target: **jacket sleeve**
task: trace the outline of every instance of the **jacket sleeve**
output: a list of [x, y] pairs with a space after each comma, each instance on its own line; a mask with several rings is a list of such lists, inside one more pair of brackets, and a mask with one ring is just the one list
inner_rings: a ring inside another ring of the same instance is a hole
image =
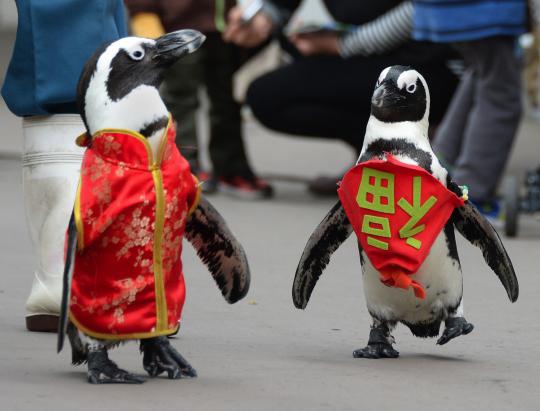
[[413, 27], [413, 6], [410, 1], [406, 1], [370, 22], [360, 26], [355, 30], [348, 33], [342, 36], [339, 43], [340, 52], [341, 56], [346, 58], [358, 55], [365, 56], [380, 54], [394, 50], [401, 45], [411, 39], [411, 35]]

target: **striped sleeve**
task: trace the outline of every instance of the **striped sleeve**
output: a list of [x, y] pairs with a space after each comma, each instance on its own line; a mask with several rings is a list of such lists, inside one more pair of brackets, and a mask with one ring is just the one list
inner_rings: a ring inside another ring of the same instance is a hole
[[411, 1], [405, 1], [374, 20], [359, 27], [353, 31], [345, 34], [339, 39], [339, 47], [340, 55], [345, 58], [351, 57], [359, 55], [366, 56], [385, 53], [394, 49], [409, 40], [411, 36], [413, 25], [413, 6]]

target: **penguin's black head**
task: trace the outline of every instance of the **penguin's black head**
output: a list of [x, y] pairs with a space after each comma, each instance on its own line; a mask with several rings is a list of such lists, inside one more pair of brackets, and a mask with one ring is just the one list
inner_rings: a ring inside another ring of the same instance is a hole
[[104, 46], [97, 50], [91, 58], [87, 61], [80, 78], [77, 91], [77, 104], [84, 121], [87, 121], [89, 107], [95, 110], [100, 106], [111, 106], [129, 97], [130, 93], [142, 86], [149, 86], [158, 89], [162, 81], [164, 71], [180, 58], [197, 50], [204, 41], [206, 36], [195, 30], [179, 30], [165, 35], [155, 40], [135, 37], [126, 37]]
[[404, 66], [392, 66], [383, 70], [380, 75], [375, 87], [371, 102], [371, 114], [380, 121], [388, 123], [402, 122], [406, 121], [417, 122], [427, 117], [429, 113], [429, 91], [424, 78], [415, 70], [410, 67]]

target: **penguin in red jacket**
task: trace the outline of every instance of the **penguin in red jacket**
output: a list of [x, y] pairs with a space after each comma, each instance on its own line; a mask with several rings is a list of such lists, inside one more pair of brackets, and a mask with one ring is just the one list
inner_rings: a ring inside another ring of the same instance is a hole
[[393, 347], [394, 339], [390, 333], [399, 322], [406, 325], [416, 337], [438, 337], [444, 321], [444, 330], [437, 343], [442, 345], [457, 337], [471, 332], [474, 326], [464, 318], [462, 273], [454, 232], [454, 227], [471, 243], [480, 248], [486, 262], [499, 278], [512, 302], [517, 300], [519, 291], [517, 279], [510, 259], [496, 231], [467, 199], [467, 193], [454, 183], [433, 152], [428, 139], [429, 91], [425, 79], [414, 69], [404, 66], [391, 66], [381, 72], [371, 102], [371, 115], [367, 126], [362, 150], [356, 166], [346, 173], [338, 190], [340, 200], [325, 217], [311, 236], [301, 257], [295, 276], [292, 292], [295, 307], [304, 309], [318, 280], [334, 252], [354, 231], [358, 239], [366, 304], [373, 321], [367, 346], [353, 352], [354, 358], [395, 358], [400, 354]]
[[73, 213], [68, 227], [66, 264], [57, 351], [62, 349], [66, 332], [71, 343], [73, 364], [88, 363], [88, 382], [93, 383], [142, 383], [145, 379], [120, 368], [108, 358], [108, 350], [124, 341], [139, 339], [144, 368], [152, 378], [165, 372], [169, 378], [196, 377], [196, 371], [170, 343], [167, 337], [177, 332], [185, 297], [181, 255], [183, 237], [187, 238], [212, 274], [226, 301], [233, 304], [247, 294], [250, 282], [250, 271], [244, 250], [227, 227], [222, 217], [200, 194], [200, 185], [176, 146], [174, 123], [158, 92], [164, 71], [181, 57], [197, 50], [206, 38], [195, 30], [179, 30], [154, 40], [132, 37], [124, 38], [102, 47], [87, 61], [79, 82], [77, 102], [88, 132], [78, 138], [78, 143], [86, 147]]

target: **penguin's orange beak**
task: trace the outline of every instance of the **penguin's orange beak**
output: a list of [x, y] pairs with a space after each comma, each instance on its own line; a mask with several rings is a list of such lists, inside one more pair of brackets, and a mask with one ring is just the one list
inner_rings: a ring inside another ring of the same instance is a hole
[[156, 39], [156, 51], [153, 59], [157, 60], [158, 64], [168, 66], [172, 64], [182, 57], [192, 53], [200, 47], [206, 38], [203, 34], [198, 31], [189, 29], [185, 29], [169, 33]]

